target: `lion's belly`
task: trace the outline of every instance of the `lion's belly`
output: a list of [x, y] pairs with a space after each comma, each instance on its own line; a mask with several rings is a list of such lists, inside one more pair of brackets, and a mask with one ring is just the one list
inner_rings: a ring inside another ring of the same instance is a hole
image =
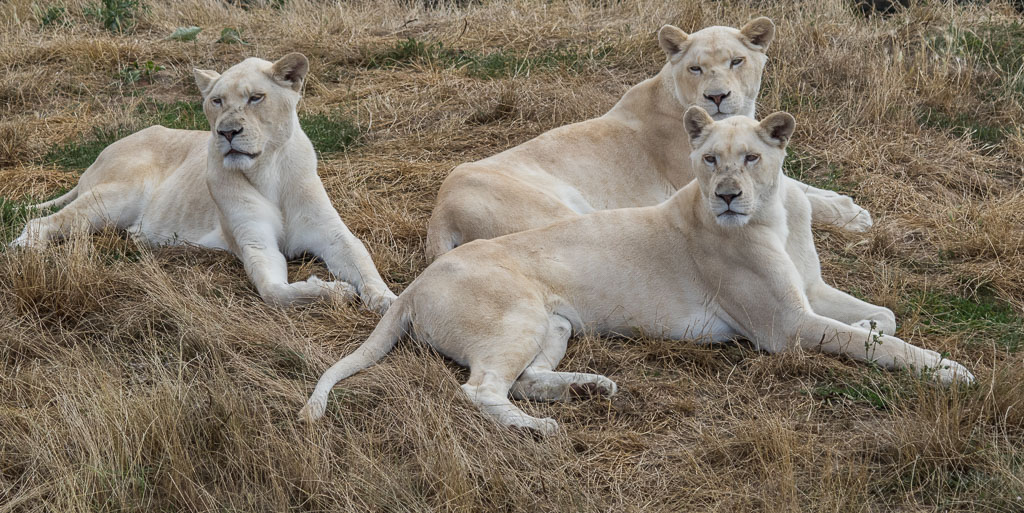
[[738, 334], [720, 314], [707, 309], [688, 306], [674, 312], [629, 312], [629, 308], [625, 307], [604, 317], [603, 321], [593, 323], [591, 327], [600, 333], [629, 336], [648, 336], [680, 340], [694, 340], [712, 342], [721, 342], [732, 338]]

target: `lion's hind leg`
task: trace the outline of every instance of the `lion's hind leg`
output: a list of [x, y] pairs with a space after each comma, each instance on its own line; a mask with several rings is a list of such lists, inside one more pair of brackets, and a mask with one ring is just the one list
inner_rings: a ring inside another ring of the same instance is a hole
[[88, 235], [109, 226], [124, 229], [134, 223], [141, 210], [137, 191], [119, 184], [94, 187], [86, 192], [79, 193], [77, 197], [61, 210], [53, 214], [33, 219], [28, 222], [19, 237], [11, 242], [11, 246], [44, 248], [52, 241], [64, 239], [74, 235]]
[[556, 314], [551, 316], [547, 332], [544, 337], [540, 353], [522, 373], [512, 387], [511, 392], [514, 398], [544, 401], [561, 401], [598, 395], [610, 396], [616, 393], [617, 385], [611, 380], [603, 375], [571, 372], [558, 372], [553, 370], [564, 356], [571, 333], [571, 324], [562, 316]]
[[469, 398], [483, 412], [497, 422], [506, 426], [531, 429], [545, 435], [555, 433], [559, 427], [552, 418], [537, 418], [527, 414], [509, 400], [509, 392], [519, 376], [537, 357], [542, 350], [538, 341], [543, 340], [546, 330], [545, 322], [530, 309], [526, 311], [511, 312], [504, 315], [504, 321], [497, 328], [501, 333], [492, 332], [481, 338], [488, 340], [486, 344], [477, 344], [468, 359], [471, 372], [468, 380], [462, 387]]
[[808, 186], [805, 194], [811, 205], [811, 215], [814, 222], [833, 225], [850, 231], [861, 232], [867, 231], [874, 223], [869, 212], [855, 203], [851, 197], [833, 192]]

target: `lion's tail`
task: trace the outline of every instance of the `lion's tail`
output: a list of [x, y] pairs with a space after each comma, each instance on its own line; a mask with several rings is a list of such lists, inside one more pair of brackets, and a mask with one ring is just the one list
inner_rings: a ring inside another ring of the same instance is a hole
[[53, 207], [63, 207], [78, 197], [77, 185], [66, 193], [59, 197], [42, 203], [37, 204], [32, 207], [40, 210], [49, 209]]
[[399, 297], [391, 306], [365, 342], [351, 354], [338, 361], [321, 376], [310, 398], [300, 412], [300, 419], [313, 421], [322, 417], [325, 411], [328, 395], [337, 382], [348, 377], [378, 361], [391, 350], [407, 329], [410, 323], [410, 316], [407, 305], [409, 298]]

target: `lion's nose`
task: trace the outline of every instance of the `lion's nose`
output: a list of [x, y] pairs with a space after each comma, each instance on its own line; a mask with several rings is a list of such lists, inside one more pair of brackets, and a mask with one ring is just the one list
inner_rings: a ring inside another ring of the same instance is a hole
[[715, 94], [705, 94], [704, 97], [714, 102], [716, 106], [720, 106], [721, 102], [725, 99], [730, 96], [731, 92], [732, 91], [723, 93]]
[[738, 191], [740, 192], [725, 194], [715, 194], [725, 202], [727, 206], [730, 206], [732, 200], [741, 195], [743, 191]]
[[228, 142], [232, 141], [233, 137], [242, 132], [244, 130], [241, 128], [237, 128], [239, 129], [219, 130], [218, 129], [218, 133], [224, 137]]

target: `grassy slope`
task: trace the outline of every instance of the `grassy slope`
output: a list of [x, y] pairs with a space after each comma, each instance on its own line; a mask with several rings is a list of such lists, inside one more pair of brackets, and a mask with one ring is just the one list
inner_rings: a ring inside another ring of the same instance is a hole
[[[1024, 194], [1021, 189], [1024, 30], [1008, 5], [919, 5], [890, 18], [863, 19], [837, 1], [751, 6], [749, 2], [465, 2], [425, 10], [415, 3], [245, 2], [247, 10], [211, 0], [185, 0], [172, 8], [151, 1], [126, 34], [112, 34], [85, 1], [65, 0], [63, 11], [12, 0], [0, 8], [0, 230], [6, 241], [23, 226], [24, 204], [66, 190], [110, 136], [157, 121], [197, 128], [192, 67], [222, 70], [245, 56], [305, 52], [313, 65], [300, 112], [324, 157], [319, 172], [347, 224], [366, 242], [385, 278], [399, 291], [423, 268], [422, 239], [437, 188], [452, 165], [488, 155], [553, 127], [601, 114], [631, 85], [656, 72], [663, 60], [653, 34], [666, 21], [691, 31], [709, 24], [737, 25], [761, 13], [779, 22], [759, 111], [787, 109], [799, 120], [788, 172], [853, 195], [876, 215], [876, 227], [864, 236], [823, 228], [817, 231], [825, 276], [841, 288], [898, 311], [901, 337], [952, 355], [978, 374], [978, 387], [943, 390], [909, 377], [818, 355], [765, 356], [742, 344], [709, 347], [651, 339], [576, 339], [562, 367], [606, 373], [620, 384], [621, 395], [609, 401], [523, 405], [529, 412], [558, 419], [566, 433], [541, 442], [490, 426], [459, 393], [466, 372], [416, 343], [403, 343], [379, 365], [344, 382], [332, 397], [328, 419], [310, 428], [293, 420], [322, 369], [365, 339], [377, 317], [352, 305], [321, 304], [281, 312], [260, 302], [238, 262], [226, 254], [180, 247], [147, 252], [110, 233], [36, 254], [0, 253], [0, 511], [357, 510], [510, 510], [1019, 511], [1024, 505], [1024, 360], [1018, 351], [1024, 305]], [[164, 40], [177, 26], [203, 27], [195, 42]], [[247, 45], [216, 43], [228, 27], [237, 29]], [[324, 270], [315, 262], [294, 262], [295, 278]]]

